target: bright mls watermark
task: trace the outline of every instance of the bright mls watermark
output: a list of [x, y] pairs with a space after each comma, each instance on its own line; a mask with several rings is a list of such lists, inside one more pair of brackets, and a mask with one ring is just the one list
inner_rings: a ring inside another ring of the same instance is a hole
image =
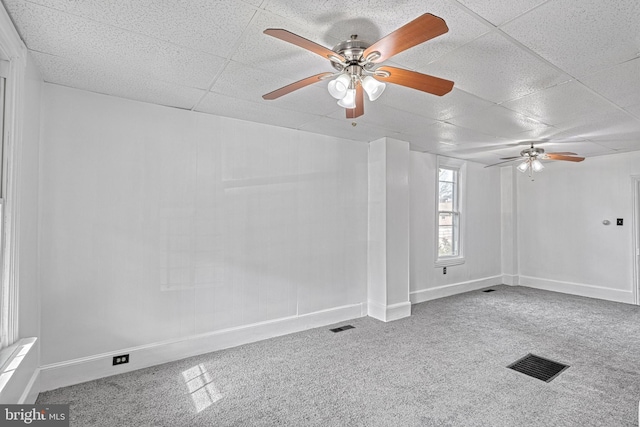
[[56, 427], [69, 427], [69, 404], [43, 405], [24, 405], [12, 404], [10, 405], [0, 405], [0, 427], [21, 426]]

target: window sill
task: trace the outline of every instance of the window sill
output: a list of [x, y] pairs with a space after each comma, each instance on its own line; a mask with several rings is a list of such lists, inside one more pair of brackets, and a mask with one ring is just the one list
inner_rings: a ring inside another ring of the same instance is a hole
[[437, 260], [436, 259], [435, 266], [436, 268], [443, 267], [458, 265], [464, 264], [465, 262], [465, 258], [461, 257], [457, 257], [453, 258], [445, 258]]

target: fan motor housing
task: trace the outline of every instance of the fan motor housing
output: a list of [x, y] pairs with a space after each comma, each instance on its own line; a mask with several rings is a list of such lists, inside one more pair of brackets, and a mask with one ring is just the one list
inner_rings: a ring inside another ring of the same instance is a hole
[[521, 151], [520, 155], [523, 157], [537, 157], [543, 154], [544, 154], [545, 150], [541, 148], [535, 148], [531, 147], [533, 148], [528, 148]]
[[[359, 62], [364, 52], [370, 45], [370, 44], [362, 40], [358, 40], [354, 34], [350, 40], [344, 41], [334, 46], [332, 50], [337, 53], [343, 56], [347, 61], [350, 65], [354, 65]], [[331, 62], [335, 69], [341, 70], [341, 65]]]

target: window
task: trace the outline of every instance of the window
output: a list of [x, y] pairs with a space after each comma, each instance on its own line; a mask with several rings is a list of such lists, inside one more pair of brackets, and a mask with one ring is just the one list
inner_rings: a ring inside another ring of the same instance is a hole
[[455, 159], [439, 158], [438, 163], [436, 212], [437, 218], [436, 223], [437, 231], [436, 266], [443, 266], [464, 263], [462, 245], [463, 239], [463, 220], [462, 216], [463, 196], [463, 182], [465, 167], [464, 162]]
[[[4, 124], [5, 120], [6, 78], [8, 74], [8, 62], [0, 59], [0, 260], [3, 259], [2, 254], [4, 245], [3, 233], [4, 235], [4, 169], [4, 163], [5, 129]], [[9, 300], [10, 302], [9, 288], [4, 285], [2, 266], [0, 266], [0, 349], [11, 344], [10, 334], [8, 330], [10, 322], [10, 317]]]

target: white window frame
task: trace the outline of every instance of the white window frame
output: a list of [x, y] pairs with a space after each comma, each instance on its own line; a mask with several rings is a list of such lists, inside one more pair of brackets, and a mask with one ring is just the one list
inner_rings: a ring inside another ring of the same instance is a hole
[[24, 79], [26, 71], [27, 51], [4, 7], [0, 4], [0, 51], [3, 57], [9, 61], [5, 89], [5, 119], [3, 132], [4, 136], [2, 206], [4, 211], [3, 220], [3, 232], [0, 242], [0, 298], [4, 316], [0, 326], [1, 337], [0, 350], [16, 342], [19, 337], [18, 319], [19, 313], [19, 279], [18, 275], [19, 253], [18, 225], [19, 221], [18, 180], [19, 173], [18, 168], [21, 152], [22, 130], [24, 90]]
[[[446, 157], [438, 156], [435, 172], [435, 246], [435, 267], [441, 267], [464, 264], [465, 262], [464, 250], [465, 248], [464, 242], [466, 233], [466, 229], [465, 225], [466, 221], [465, 209], [466, 193], [466, 162], [462, 160]], [[439, 217], [440, 213], [439, 206], [439, 172], [441, 168], [455, 170], [457, 173], [457, 202], [458, 228], [457, 232], [458, 240], [458, 254], [454, 256], [439, 256]]]

